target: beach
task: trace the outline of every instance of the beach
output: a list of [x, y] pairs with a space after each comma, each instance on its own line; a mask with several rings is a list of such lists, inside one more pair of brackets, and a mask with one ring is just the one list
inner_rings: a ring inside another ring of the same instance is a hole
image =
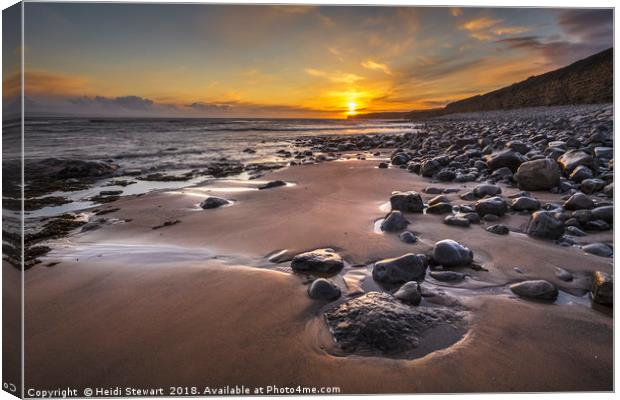
[[[242, 385], [249, 387], [337, 387], [341, 394], [382, 393], [411, 393], [585, 391], [613, 391], [613, 307], [592, 299], [593, 275], [596, 271], [613, 277], [613, 260], [599, 251], [613, 242], [612, 222], [604, 226], [596, 211], [613, 203], [602, 183], [585, 196], [593, 203], [583, 208], [572, 208], [587, 186], [570, 177], [576, 166], [562, 174], [563, 189], [525, 190], [510, 162], [494, 169], [492, 159], [508, 149], [523, 164], [559, 148], [556, 161], [573, 148], [593, 154], [592, 179], [613, 180], [613, 169], [602, 155], [608, 136], [561, 144], [564, 135], [591, 136], [602, 130], [573, 133], [571, 125], [611, 123], [610, 107], [585, 107], [579, 120], [571, 110], [527, 112], [519, 119], [507, 112], [506, 120], [522, 123], [520, 132], [497, 116], [469, 115], [401, 128], [403, 133], [375, 134], [371, 143], [365, 134], [306, 137], [286, 143], [298, 145], [300, 157], [286, 160], [282, 165], [218, 177], [196, 175], [173, 186], [117, 195], [108, 201], [63, 210], [76, 225], [62, 234], [35, 243], [50, 248], [25, 274], [25, 389], [119, 387], [220, 387]], [[454, 317], [438, 320], [418, 334], [416, 345], [403, 352], [379, 352], [372, 341], [364, 351], [348, 350], [337, 341], [339, 326], [330, 325], [327, 315], [375, 292], [388, 294], [388, 304], [402, 283], [381, 282], [372, 274], [377, 262], [411, 253], [425, 257], [420, 306], [407, 306]], [[293, 267], [295, 256], [319, 249], [332, 249], [343, 261], [338, 271], [300, 271]], [[406, 228], [386, 231], [384, 223], [395, 210], [394, 192], [414, 193], [424, 202], [424, 210], [397, 212], [407, 221]], [[451, 267], [437, 261], [436, 244], [448, 238], [472, 251], [473, 260]], [[536, 212], [549, 212], [562, 223], [562, 234], [552, 239], [531, 230]], [[557, 290], [553, 298], [520, 295], [514, 284], [544, 280]], [[328, 278], [341, 292], [336, 299], [312, 299], [307, 293], [315, 278]], [[538, 201], [537, 208], [520, 210], [514, 202], [523, 197]], [[217, 208], [200, 207], [209, 196], [227, 200]], [[499, 212], [486, 212], [487, 202], [500, 202]], [[508, 228], [502, 235], [486, 229], [498, 225]], [[51, 216], [33, 211], [39, 225]], [[403, 230], [413, 233], [414, 243], [402, 239]], [[275, 157], [282, 149], [274, 146], [267, 151]], [[597, 254], [586, 251], [591, 244], [597, 244]], [[528, 149], [520, 150], [514, 142], [522, 142]], [[568, 226], [587, 232], [583, 237]], [[14, 268], [5, 261], [4, 270]], [[404, 147], [416, 141], [416, 148]]]

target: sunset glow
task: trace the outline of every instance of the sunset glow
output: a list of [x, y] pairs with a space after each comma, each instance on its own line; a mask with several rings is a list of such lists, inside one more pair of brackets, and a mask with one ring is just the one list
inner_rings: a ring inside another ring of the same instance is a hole
[[25, 43], [28, 50], [25, 81], [29, 107], [26, 112], [95, 115], [314, 117], [341, 118], [359, 113], [436, 108], [450, 102], [492, 90], [559, 67], [612, 46], [612, 14], [610, 10], [379, 7], [283, 6], [166, 5], [26, 3], [30, 23], [26, 25]]

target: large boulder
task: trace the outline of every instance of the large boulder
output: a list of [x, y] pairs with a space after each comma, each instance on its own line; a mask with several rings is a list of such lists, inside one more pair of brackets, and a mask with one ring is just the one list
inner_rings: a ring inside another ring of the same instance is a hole
[[593, 218], [598, 219], [604, 220], [606, 222], [611, 224], [613, 221], [614, 206], [610, 205], [608, 206], [602, 206], [592, 209], [592, 214]]
[[493, 171], [503, 167], [509, 168], [513, 173], [516, 172], [519, 167], [522, 163], [526, 161], [526, 158], [519, 153], [512, 150], [505, 150], [498, 153], [486, 156], [485, 160], [489, 169]]
[[338, 253], [331, 249], [318, 249], [296, 255], [292, 260], [291, 267], [294, 271], [299, 272], [304, 271], [329, 273], [338, 271], [343, 268], [344, 264], [343, 260]]
[[593, 273], [592, 286], [592, 297], [594, 302], [601, 304], [613, 304], [613, 276], [601, 271], [596, 271]]
[[613, 249], [609, 246], [603, 243], [593, 243], [583, 246], [582, 249], [584, 252], [602, 257], [613, 257]]
[[550, 239], [559, 239], [564, 233], [564, 224], [559, 220], [555, 218], [553, 212], [545, 211], [538, 211], [533, 213], [529, 222], [527, 229], [528, 235], [539, 238]]
[[593, 167], [593, 160], [591, 156], [583, 151], [573, 149], [568, 151], [558, 158], [558, 162], [564, 171], [568, 174], [572, 173], [574, 169], [581, 165], [589, 167]]
[[482, 199], [477, 201], [475, 205], [476, 212], [481, 216], [484, 216], [488, 214], [492, 214], [498, 216], [503, 216], [506, 212], [508, 208], [506, 201], [502, 198], [498, 196]]
[[401, 211], [391, 211], [386, 217], [380, 226], [381, 230], [387, 232], [398, 232], [404, 230], [408, 226], [409, 222], [403, 215]]
[[386, 259], [378, 261], [374, 264], [372, 274], [374, 279], [379, 282], [388, 283], [399, 283], [411, 281], [419, 281], [424, 279], [428, 263], [425, 255], [409, 253], [396, 258]]
[[473, 260], [473, 252], [465, 246], [451, 239], [446, 239], [435, 243], [432, 252], [432, 257], [435, 262], [445, 267], [450, 267], [467, 266], [471, 264]]
[[308, 293], [310, 297], [314, 299], [327, 300], [332, 300], [336, 299], [341, 296], [341, 291], [339, 287], [332, 282], [326, 279], [322, 278], [318, 278], [311, 283], [308, 289]]
[[371, 354], [397, 354], [409, 351], [417, 347], [422, 336], [429, 329], [444, 324], [449, 324], [454, 327], [464, 323], [464, 312], [444, 307], [413, 307], [403, 303], [387, 293], [370, 292], [341, 304], [325, 313], [325, 319], [334, 340], [343, 351], [348, 353]]
[[560, 171], [557, 164], [554, 160], [547, 158], [524, 162], [520, 165], [514, 177], [518, 184], [520, 189], [525, 190], [548, 190], [559, 185], [560, 181]]
[[397, 210], [405, 212], [422, 213], [424, 208], [424, 204], [420, 194], [414, 191], [407, 192], [394, 192], [390, 198], [390, 201], [392, 210]]
[[581, 166], [576, 167], [569, 176], [570, 179], [575, 182], [578, 183], [582, 182], [583, 180], [590, 179], [593, 177], [593, 173], [591, 169], [583, 165], [579, 165]]
[[521, 297], [538, 299], [543, 300], [555, 300], [558, 295], [558, 289], [551, 283], [544, 280], [532, 280], [530, 281], [526, 281], [514, 284], [509, 287], [511, 291]]

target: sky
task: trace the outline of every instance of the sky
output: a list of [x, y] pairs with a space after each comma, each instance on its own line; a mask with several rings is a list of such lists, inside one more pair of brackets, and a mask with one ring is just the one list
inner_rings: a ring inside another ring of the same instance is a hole
[[25, 100], [27, 112], [59, 115], [229, 117], [311, 117], [340, 118], [359, 113], [408, 110], [441, 107], [450, 102], [486, 92], [552, 70], [613, 46], [613, 15], [611, 10], [531, 8], [450, 8], [339, 6], [288, 6], [177, 4], [97, 4], [25, 3]]

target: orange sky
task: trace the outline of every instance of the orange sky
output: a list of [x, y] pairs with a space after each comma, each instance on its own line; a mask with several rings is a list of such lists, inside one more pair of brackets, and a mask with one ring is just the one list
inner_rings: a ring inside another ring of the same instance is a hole
[[25, 41], [26, 95], [31, 113], [157, 116], [184, 116], [345, 117], [353, 112], [398, 111], [438, 107], [455, 100], [486, 92], [566, 64], [612, 46], [612, 13], [608, 10], [593, 10], [387, 7], [228, 6], [204, 5], [54, 4], [27, 3]]

